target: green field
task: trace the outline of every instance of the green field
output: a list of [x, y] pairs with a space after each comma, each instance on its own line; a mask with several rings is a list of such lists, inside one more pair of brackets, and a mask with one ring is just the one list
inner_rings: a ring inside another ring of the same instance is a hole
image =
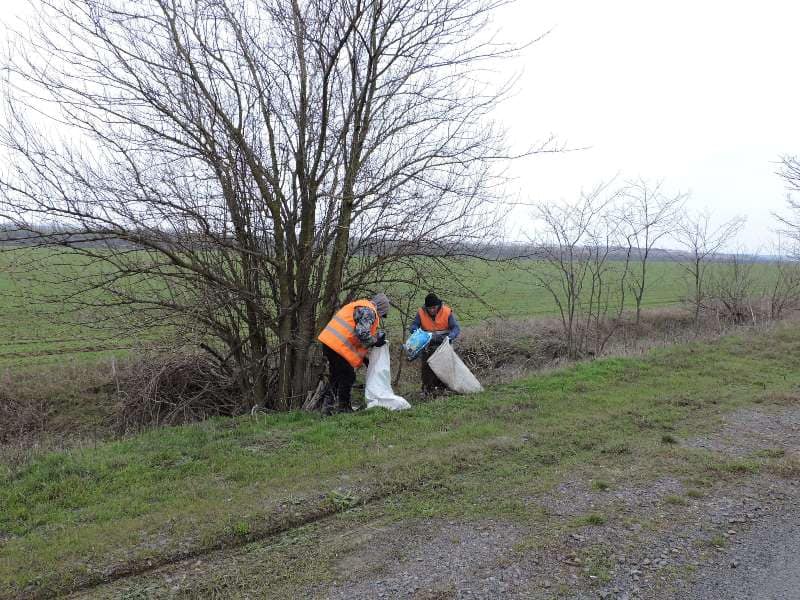
[[[45, 251], [37, 251], [37, 261], [30, 261], [32, 251], [0, 252], [0, 325], [4, 334], [0, 344], [0, 369], [96, 360], [122, 354], [144, 340], [119, 329], [115, 324], [104, 325], [92, 311], [69, 312], [65, 314], [62, 306], [49, 300], [57, 295], [60, 279], [86, 276], [99, 271], [100, 266], [87, 268], [64, 256], [43, 258]], [[556, 307], [551, 296], [536, 283], [531, 270], [548, 268], [541, 263], [529, 261], [516, 265], [505, 263], [487, 263], [474, 260], [459, 268], [464, 274], [465, 287], [472, 289], [472, 296], [449, 297], [443, 292], [444, 300], [452, 305], [463, 324], [470, 325], [494, 316], [513, 319], [556, 315]], [[673, 262], [652, 262], [649, 266], [648, 286], [643, 305], [648, 308], [678, 305], [687, 294], [687, 280], [681, 266]], [[774, 266], [757, 263], [754, 274], [766, 285], [774, 272]], [[627, 296], [626, 306], [634, 308], [632, 295]], [[15, 276], [10, 275], [11, 262], [17, 263]], [[427, 290], [422, 290], [417, 300], [421, 304]], [[389, 324], [400, 322], [393, 317]]]

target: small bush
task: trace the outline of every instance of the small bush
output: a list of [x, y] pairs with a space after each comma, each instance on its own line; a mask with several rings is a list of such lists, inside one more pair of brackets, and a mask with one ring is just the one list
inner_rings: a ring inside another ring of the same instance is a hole
[[244, 521], [239, 521], [232, 525], [232, 532], [235, 536], [240, 537], [245, 537], [250, 534], [251, 530], [250, 524]]

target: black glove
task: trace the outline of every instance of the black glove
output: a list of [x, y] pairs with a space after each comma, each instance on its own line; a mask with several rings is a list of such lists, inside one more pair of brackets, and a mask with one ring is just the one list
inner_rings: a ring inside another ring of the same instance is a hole
[[385, 345], [386, 343], [386, 335], [384, 331], [382, 331], [377, 334], [377, 340], [374, 345], [374, 347], [381, 347]]
[[431, 339], [431, 343], [436, 345], [441, 344], [444, 340], [446, 336], [445, 334], [437, 333], [433, 333]]

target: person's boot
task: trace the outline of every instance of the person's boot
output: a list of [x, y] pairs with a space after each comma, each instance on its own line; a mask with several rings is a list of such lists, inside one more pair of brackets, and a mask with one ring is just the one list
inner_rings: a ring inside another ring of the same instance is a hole
[[330, 390], [326, 394], [324, 398], [321, 411], [324, 416], [330, 416], [336, 414], [338, 406], [337, 400], [335, 394]]
[[336, 410], [336, 414], [347, 413], [352, 413], [356, 411], [352, 406], [351, 401], [341, 401], [337, 403]]

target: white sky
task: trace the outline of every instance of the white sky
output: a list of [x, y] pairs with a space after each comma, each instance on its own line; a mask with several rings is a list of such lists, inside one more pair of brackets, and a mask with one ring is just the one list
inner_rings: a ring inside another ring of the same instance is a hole
[[706, 0], [645, 1], [641, 0], [552, 0], [548, 2], [523, 0], [500, 15], [495, 24], [515, 39], [532, 38], [552, 28], [550, 35], [524, 52], [519, 93], [503, 107], [500, 116], [509, 128], [513, 143], [520, 147], [551, 132], [572, 147], [592, 147], [582, 152], [534, 157], [512, 167], [522, 199], [534, 201], [574, 197], [579, 190], [620, 173], [624, 177], [664, 178], [666, 190], [691, 191], [690, 208], [709, 209], [720, 220], [743, 214], [749, 221], [739, 240], [752, 250], [765, 247], [775, 223], [769, 212], [781, 210], [786, 197], [782, 180], [774, 174], [779, 154], [800, 152], [800, 3], [787, 0], [738, 1]]
[[[495, 21], [506, 37], [516, 40], [531, 39], [552, 28], [552, 32], [508, 68], [522, 72], [516, 95], [500, 108], [497, 116], [508, 128], [512, 144], [519, 149], [553, 134], [570, 147], [591, 147], [582, 151], [528, 158], [510, 167], [519, 199], [530, 202], [574, 198], [578, 191], [615, 176], [665, 179], [665, 190], [691, 191], [690, 208], [709, 209], [721, 220], [744, 214], [749, 221], [740, 239], [750, 250], [763, 249], [773, 236], [771, 211], [780, 211], [786, 195], [774, 164], [781, 153], [800, 153], [800, 76], [800, 2], [785, 0], [675, 0], [658, 2], [643, 0], [519, 0], [515, 6], [503, 9]], [[0, 20], [10, 23], [25, 5], [24, 0], [1, 0]]]

